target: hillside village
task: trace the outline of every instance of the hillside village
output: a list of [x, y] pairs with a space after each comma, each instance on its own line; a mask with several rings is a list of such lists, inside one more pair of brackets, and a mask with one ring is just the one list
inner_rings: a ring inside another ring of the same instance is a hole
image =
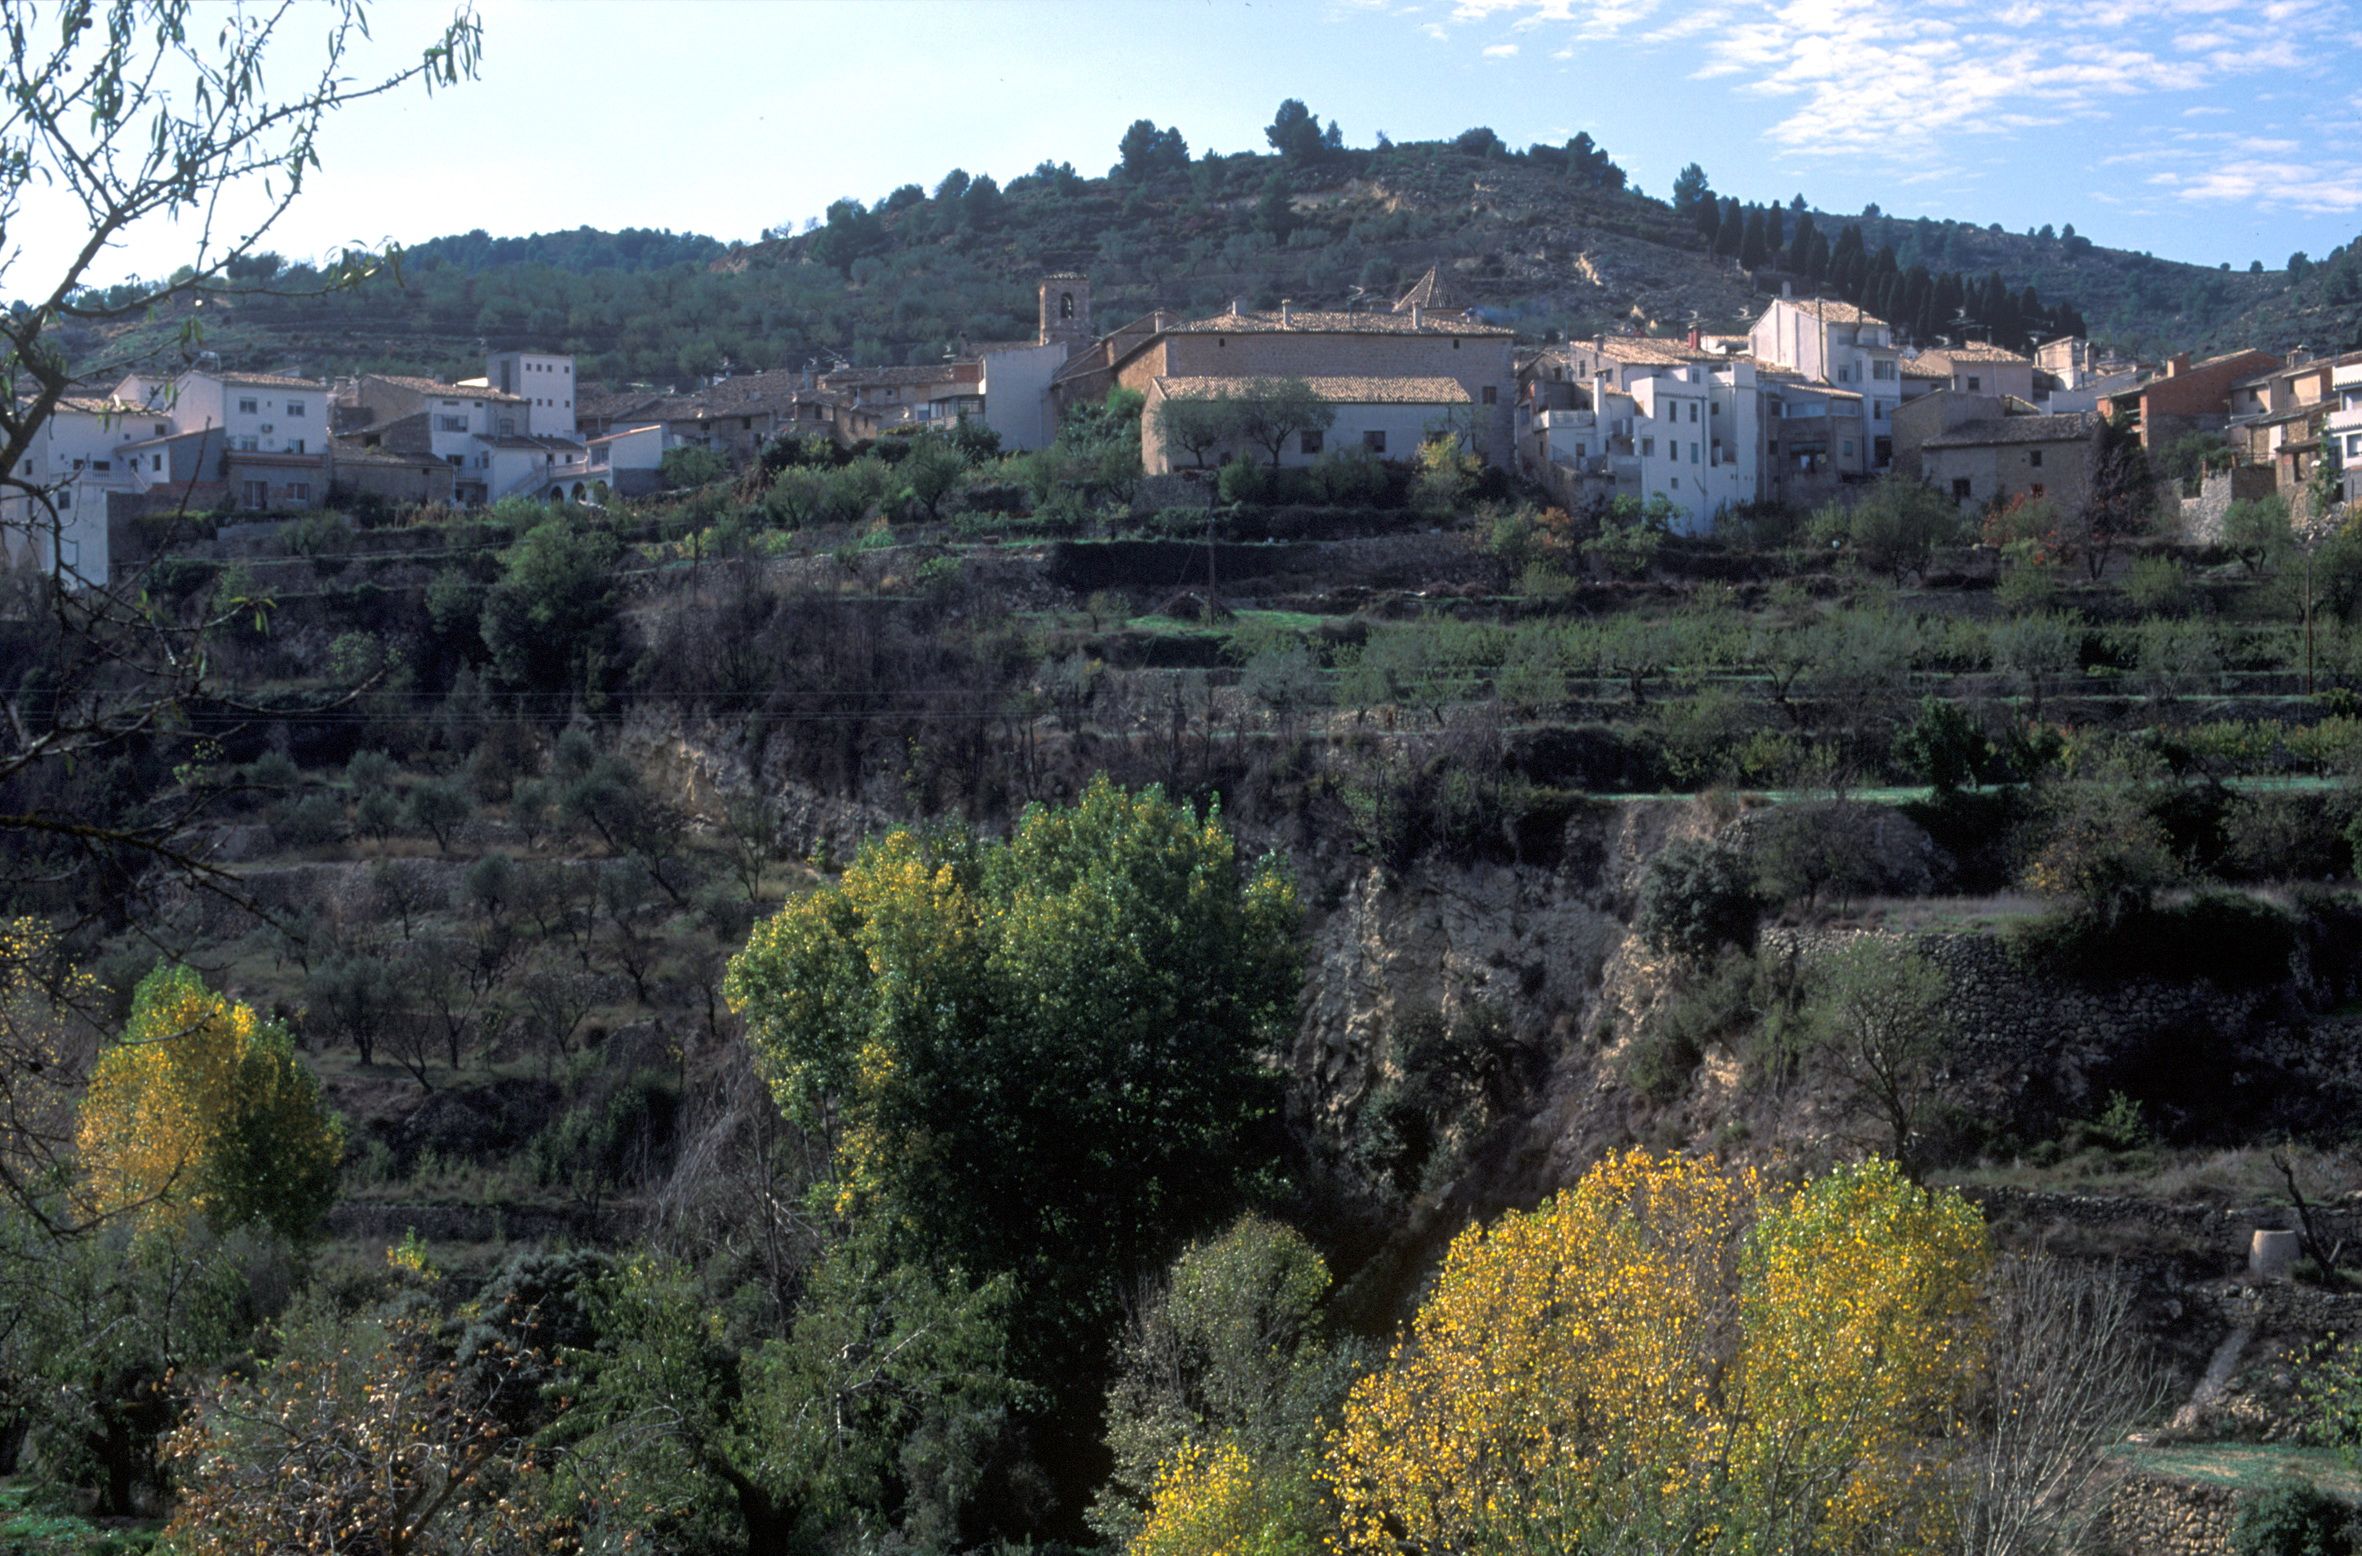
[[1276, 467], [1303, 467], [1337, 451], [1401, 462], [1441, 435], [1575, 508], [1627, 499], [1662, 514], [1679, 534], [1710, 534], [1718, 517], [1759, 505], [1817, 508], [1893, 471], [1926, 483], [1975, 513], [2032, 497], [2080, 505], [2102, 427], [2120, 425], [2159, 460], [2178, 439], [2218, 440], [2200, 489], [2174, 495], [2202, 525], [2232, 501], [2276, 493], [2301, 511], [2325, 458], [2349, 501], [2362, 494], [2362, 355], [2246, 350], [2144, 363], [2113, 357], [2078, 337], [2041, 341], [2030, 357], [1975, 338], [1907, 346], [1893, 325], [1842, 299], [1785, 294], [1769, 300], [1745, 334], [1609, 335], [1534, 348], [1454, 299], [1438, 266], [1389, 307], [1256, 309], [1241, 300], [1209, 318], [1158, 311], [1097, 333], [1087, 275], [1055, 274], [1038, 282], [1039, 328], [1031, 340], [977, 343], [933, 366], [832, 367], [732, 373], [681, 394], [579, 383], [572, 355], [516, 349], [491, 353], [483, 376], [450, 383], [382, 373], [331, 381], [203, 367], [165, 378], [136, 373], [62, 398], [20, 474], [55, 486], [60, 541], [70, 565], [103, 584], [113, 527], [144, 512], [306, 512], [354, 500], [397, 507], [479, 506], [511, 499], [593, 503], [659, 491], [667, 451], [701, 448], [742, 469], [776, 439], [818, 436], [850, 449], [885, 435], [977, 424], [1010, 453], [1047, 448], [1063, 416], [1120, 388], [1142, 395], [1142, 467], [1152, 476], [1257, 452], [1241, 435], [1176, 444], [1165, 409], [1174, 400], [1250, 400], [1275, 382], [1303, 383], [1323, 410], [1319, 427], [1284, 428], [1260, 450]]

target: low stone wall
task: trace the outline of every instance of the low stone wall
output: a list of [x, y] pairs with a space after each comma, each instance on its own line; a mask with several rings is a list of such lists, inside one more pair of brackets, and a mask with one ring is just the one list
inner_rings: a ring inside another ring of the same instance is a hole
[[2102, 1525], [2105, 1548], [2117, 1556], [2227, 1556], [2237, 1512], [2237, 1493], [2226, 1487], [2198, 1485], [2136, 1473], [2120, 1481], [2110, 1499]]

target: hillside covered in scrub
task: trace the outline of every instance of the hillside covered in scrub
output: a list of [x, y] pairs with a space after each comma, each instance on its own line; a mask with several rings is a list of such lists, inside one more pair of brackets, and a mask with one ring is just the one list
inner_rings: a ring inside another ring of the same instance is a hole
[[[1383, 304], [1438, 264], [1452, 296], [1537, 342], [1616, 331], [1742, 330], [1781, 284], [1826, 287], [1933, 341], [1967, 327], [2002, 340], [2080, 331], [2123, 351], [2339, 349], [2362, 338], [2362, 256], [2351, 247], [2298, 264], [2221, 271], [2100, 247], [2065, 223], [2022, 235], [1960, 220], [1817, 211], [1805, 195], [1717, 196], [1703, 181], [1671, 191], [1672, 204], [1630, 188], [1606, 151], [1587, 141], [1513, 151], [1486, 130], [1449, 141], [1190, 158], [1162, 139], [1100, 178], [1050, 163], [1002, 187], [954, 168], [935, 182], [837, 202], [812, 230], [728, 248], [692, 235], [579, 232], [492, 241], [480, 233], [415, 242], [402, 261], [361, 286], [323, 296], [264, 256], [193, 314], [186, 298], [124, 333], [79, 333], [73, 353], [84, 361], [170, 358], [191, 348], [181, 328], [202, 321], [202, 346], [235, 367], [326, 374], [384, 371], [455, 375], [477, 371], [486, 346], [570, 351], [591, 380], [683, 386], [726, 369], [930, 362], [966, 343], [1031, 336], [1034, 277], [1068, 269], [1092, 274], [1102, 328], [1160, 308], [1211, 314], [1242, 298], [1254, 307]], [[1857, 232], [1858, 274], [1845, 270], [1846, 229]], [[1705, 193], [1721, 234], [1696, 218], [1699, 192]], [[1810, 234], [1832, 252], [1814, 263]]]
[[[417, 1549], [948, 1550], [1528, 1549], [1643, 1525], [1708, 1549], [1922, 1550], [2003, 1523], [2056, 1550], [2149, 1550], [2154, 1528], [2342, 1530], [2351, 1467], [2353, 1139], [2362, 1054], [2362, 542], [2350, 527], [2305, 544], [2267, 504], [2206, 545], [2169, 531], [1977, 530], [1894, 482], [1818, 516], [1765, 511], [1697, 540], [1618, 507], [1570, 515], [1447, 458], [1332, 494], [1314, 476], [1231, 483], [1167, 511], [1136, 471], [1138, 400], [1120, 395], [1042, 452], [1001, 456], [979, 438], [784, 445], [759, 465], [644, 501], [151, 525], [150, 608], [206, 655], [166, 722], [142, 719], [136, 657], [98, 662], [23, 576], [0, 618], [0, 692], [27, 741], [1, 779], [9, 1259], [0, 1262], [0, 1530], [208, 1552], [278, 1546], [326, 1520]], [[2250, 1267], [2256, 1233], [2289, 1239], [2282, 1263]]]

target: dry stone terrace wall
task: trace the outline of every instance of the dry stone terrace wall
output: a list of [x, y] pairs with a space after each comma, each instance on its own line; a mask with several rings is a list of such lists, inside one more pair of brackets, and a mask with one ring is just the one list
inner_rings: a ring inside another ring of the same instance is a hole
[[[2261, 1070], [2274, 1067], [2271, 1032], [2288, 1011], [2289, 992], [2284, 982], [2253, 990], [2224, 991], [2208, 983], [2149, 981], [2086, 984], [2041, 974], [2022, 965], [2001, 940], [1988, 935], [1934, 934], [1910, 937], [1913, 947], [1946, 974], [1958, 1100], [2038, 1134], [2095, 1113], [2113, 1089], [2137, 1096], [2154, 1085], [2194, 1085], [2185, 1072], [2194, 1066], [2219, 1068], [2225, 1082], [2260, 1079]], [[1809, 957], [1853, 937], [1854, 932], [1766, 930], [1764, 955]], [[2256, 1074], [2240, 1076], [2242, 1058], [2252, 1052]]]
[[2148, 1475], [2130, 1475], [2115, 1487], [2103, 1520], [2105, 1547], [2114, 1556], [2227, 1556], [2238, 1509], [2238, 1494], [2226, 1487], [2189, 1484]]

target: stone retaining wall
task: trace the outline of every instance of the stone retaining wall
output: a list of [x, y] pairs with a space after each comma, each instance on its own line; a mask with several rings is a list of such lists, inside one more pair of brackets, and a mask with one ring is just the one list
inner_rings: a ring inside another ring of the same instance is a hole
[[2200, 1485], [2135, 1474], [2120, 1482], [2112, 1495], [2102, 1524], [2106, 1549], [2118, 1556], [2227, 1556], [2237, 1512], [2237, 1493], [2226, 1487]]

